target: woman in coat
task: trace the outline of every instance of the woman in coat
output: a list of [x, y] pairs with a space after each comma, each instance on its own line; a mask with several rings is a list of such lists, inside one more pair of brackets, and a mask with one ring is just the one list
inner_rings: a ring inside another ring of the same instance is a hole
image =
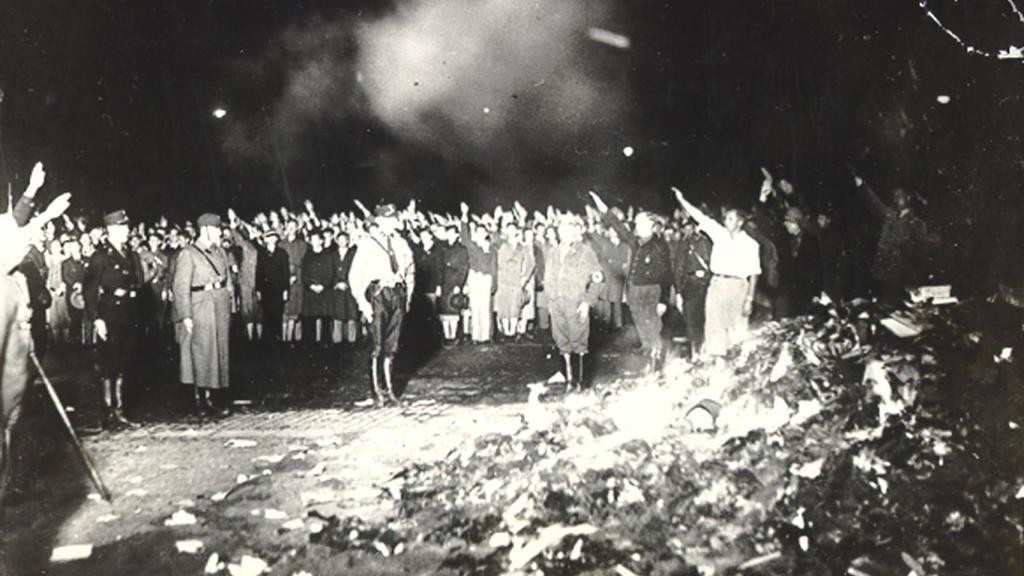
[[301, 276], [302, 263], [308, 247], [305, 241], [297, 235], [297, 224], [291, 220], [286, 227], [285, 238], [280, 244], [287, 254], [290, 268], [290, 293], [284, 309], [285, 322], [282, 340], [288, 342], [301, 339], [301, 325], [298, 320], [302, 310], [302, 298], [304, 291]]
[[450, 343], [456, 340], [458, 336], [459, 318], [462, 312], [462, 308], [456, 306], [457, 301], [464, 298], [463, 291], [466, 285], [469, 268], [469, 257], [466, 247], [459, 242], [459, 236], [456, 230], [446, 227], [442, 232], [440, 247], [440, 255], [441, 261], [439, 282], [441, 291], [438, 306], [445, 342]]
[[333, 303], [334, 337], [335, 342], [350, 343], [355, 343], [358, 336], [359, 309], [347, 282], [356, 250], [351, 244], [349, 236], [342, 231], [335, 239], [337, 245], [336, 249], [331, 251], [334, 255], [333, 264], [335, 268], [335, 282], [332, 292]]
[[528, 248], [522, 243], [522, 232], [514, 226], [507, 226], [504, 232], [504, 241], [497, 251], [497, 285], [495, 295], [495, 307], [499, 322], [499, 327], [504, 337], [512, 337], [517, 334], [519, 321], [523, 308], [527, 301], [526, 288], [533, 276], [534, 266], [533, 259], [527, 254]]
[[303, 258], [301, 266], [301, 275], [303, 287], [301, 314], [304, 326], [303, 330], [308, 338], [315, 338], [315, 343], [330, 339], [329, 331], [325, 337], [324, 328], [333, 319], [334, 311], [333, 287], [336, 285], [334, 260], [336, 256], [335, 251], [324, 250], [322, 233], [314, 232], [309, 236], [310, 248]]

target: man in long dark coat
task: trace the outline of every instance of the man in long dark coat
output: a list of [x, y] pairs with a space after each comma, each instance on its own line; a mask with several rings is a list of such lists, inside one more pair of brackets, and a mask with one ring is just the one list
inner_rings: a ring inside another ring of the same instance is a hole
[[180, 379], [183, 384], [195, 386], [197, 404], [200, 409], [208, 410], [224, 415], [228, 411], [217, 406], [212, 399], [211, 390], [225, 390], [229, 385], [229, 340], [233, 282], [230, 276], [230, 259], [221, 246], [221, 221], [219, 215], [205, 214], [198, 219], [199, 237], [194, 244], [183, 249], [177, 258], [173, 280], [175, 317], [179, 319], [176, 329], [181, 352]]
[[263, 336], [267, 341], [275, 342], [281, 339], [284, 310], [289, 294], [290, 271], [288, 254], [279, 245], [279, 238], [277, 232], [270, 231], [264, 235], [265, 248], [259, 251], [256, 267], [256, 294], [262, 308]]

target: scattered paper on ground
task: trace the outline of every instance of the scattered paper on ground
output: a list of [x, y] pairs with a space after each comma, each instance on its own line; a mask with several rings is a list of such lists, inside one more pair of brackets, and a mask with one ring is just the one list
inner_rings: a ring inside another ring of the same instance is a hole
[[66, 562], [85, 559], [91, 556], [93, 548], [93, 544], [79, 544], [77, 545], [71, 545], [61, 546], [53, 549], [50, 560], [53, 562]]

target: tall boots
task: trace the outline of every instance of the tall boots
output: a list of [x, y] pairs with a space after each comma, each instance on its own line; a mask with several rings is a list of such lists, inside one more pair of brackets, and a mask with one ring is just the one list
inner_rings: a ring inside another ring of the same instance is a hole
[[565, 373], [567, 384], [567, 391], [571, 392], [575, 390], [581, 391], [586, 388], [584, 377], [584, 360], [585, 354], [562, 354], [565, 367]]
[[105, 415], [104, 420], [105, 426], [115, 425], [133, 427], [137, 427], [137, 424], [127, 419], [124, 413], [123, 402], [123, 377], [118, 377], [113, 383], [108, 379], [103, 379], [102, 383], [103, 389], [103, 397], [105, 409]]
[[[389, 400], [400, 407], [402, 406], [401, 400], [395, 395], [393, 386], [392, 373], [393, 359], [389, 357], [384, 357], [380, 363], [383, 374], [386, 392]], [[383, 407], [384, 403], [383, 391], [380, 386], [377, 366], [379, 358], [376, 356], [371, 356], [371, 380], [376, 401], [377, 407]]]
[[663, 369], [665, 357], [664, 352], [664, 348], [659, 348], [649, 352], [646, 365], [645, 374], [652, 375], [660, 375]]
[[137, 426], [137, 424], [127, 419], [124, 414], [123, 407], [123, 377], [118, 377], [114, 383], [113, 396], [114, 404], [113, 417], [118, 424], [133, 427]]

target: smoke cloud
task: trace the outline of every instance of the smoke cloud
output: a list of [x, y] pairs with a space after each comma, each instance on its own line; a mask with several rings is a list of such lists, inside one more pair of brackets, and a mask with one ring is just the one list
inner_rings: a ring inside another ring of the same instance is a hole
[[[386, 126], [391, 138], [363, 163], [383, 173], [381, 183], [430, 189], [442, 163], [446, 186], [463, 177], [462, 190], [485, 195], [547, 194], [554, 187], [585, 187], [610, 177], [624, 147], [632, 143], [628, 53], [589, 40], [587, 31], [595, 25], [615, 28], [614, 13], [604, 0], [411, 0], [384, 15], [334, 21], [318, 20], [290, 27], [281, 37], [281, 52], [272, 56], [287, 72], [269, 123], [285, 157], [291, 161], [308, 143], [310, 132], [356, 118]], [[242, 145], [248, 139], [236, 134], [238, 151], [266, 150], [267, 146]]]

